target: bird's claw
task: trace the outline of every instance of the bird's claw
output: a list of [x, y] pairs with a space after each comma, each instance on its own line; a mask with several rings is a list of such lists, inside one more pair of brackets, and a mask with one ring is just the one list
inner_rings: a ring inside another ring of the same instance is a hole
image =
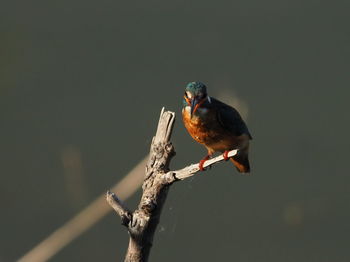
[[203, 166], [206, 161], [211, 157], [209, 155], [204, 158], [205, 159], [200, 160], [199, 165], [200, 172], [201, 171], [205, 171], [205, 168]]
[[201, 171], [205, 171], [205, 168], [203, 166], [206, 160], [202, 159], [204, 160], [200, 160], [199, 165], [200, 172]]
[[228, 155], [229, 151], [224, 151], [223, 156], [223, 157], [225, 161], [229, 160], [229, 159]]

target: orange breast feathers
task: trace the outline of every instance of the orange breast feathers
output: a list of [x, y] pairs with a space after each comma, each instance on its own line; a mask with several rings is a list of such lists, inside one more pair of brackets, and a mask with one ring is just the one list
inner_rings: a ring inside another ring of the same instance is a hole
[[189, 107], [185, 107], [182, 111], [183, 121], [184, 124], [189, 133], [195, 141], [196, 140], [198, 143], [205, 144], [206, 141], [208, 137], [208, 131], [201, 122], [198, 116], [193, 115], [191, 119], [190, 112], [190, 110], [186, 109]]
[[208, 150], [209, 154], [211, 154], [214, 152], [221, 152], [238, 148], [247, 148], [249, 145], [249, 137], [246, 133], [239, 136], [236, 136], [224, 130], [216, 121], [212, 121], [210, 126], [206, 125], [202, 122], [198, 116], [194, 115], [190, 118], [190, 112], [189, 107], [185, 107], [182, 112], [183, 120], [185, 126], [191, 136], [195, 140], [199, 143], [203, 144]]

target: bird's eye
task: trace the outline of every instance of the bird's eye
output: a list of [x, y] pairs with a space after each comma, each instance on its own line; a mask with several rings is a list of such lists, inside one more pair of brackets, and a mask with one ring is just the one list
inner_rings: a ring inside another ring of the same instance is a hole
[[192, 99], [192, 94], [190, 92], [186, 91], [185, 94], [187, 98]]

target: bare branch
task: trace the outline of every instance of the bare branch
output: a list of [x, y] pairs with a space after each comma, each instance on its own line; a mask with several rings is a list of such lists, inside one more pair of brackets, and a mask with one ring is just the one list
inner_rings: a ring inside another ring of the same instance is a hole
[[169, 164], [171, 159], [175, 154], [174, 148], [170, 141], [170, 139], [175, 119], [175, 113], [167, 111], [163, 108], [161, 112], [155, 137], [152, 140], [148, 162], [147, 161], [143, 187], [142, 185], [143, 193], [138, 208], [131, 214], [117, 197], [111, 193], [107, 193], [107, 201], [122, 218], [123, 222], [127, 227], [130, 235], [129, 244], [125, 260], [127, 262], [142, 262], [147, 261], [153, 241], [153, 237], [160, 219], [160, 214], [168, 192], [168, 185], [163, 178], [165, 173], [169, 171]]
[[123, 225], [127, 226], [131, 219], [131, 212], [127, 209], [119, 198], [113, 193], [109, 191], [107, 191], [106, 197], [107, 201], [109, 204], [117, 213], [121, 218], [122, 222]]
[[[156, 134], [153, 138], [150, 150], [149, 159], [147, 163], [143, 186], [142, 185], [143, 193], [138, 208], [131, 214], [124, 206], [120, 200], [112, 193], [107, 192], [107, 201], [115, 210], [122, 219], [124, 224], [128, 227], [130, 238], [127, 252], [124, 262], [144, 262], [148, 261], [149, 254], [153, 243], [153, 239], [160, 217], [163, 205], [166, 199], [169, 188], [173, 182], [185, 179], [192, 176], [199, 171], [199, 164], [193, 164], [176, 171], [169, 171], [169, 165], [172, 158], [175, 154], [174, 148], [170, 141], [170, 139], [175, 119], [175, 113], [167, 111], [162, 108]], [[221, 155], [205, 162], [203, 167], [206, 168], [224, 160], [224, 157]], [[237, 154], [237, 150], [233, 150], [228, 153], [228, 158]]]
[[[192, 164], [186, 167], [179, 170], [173, 171], [169, 171], [169, 172], [165, 174], [164, 178], [167, 183], [171, 183], [179, 180], [183, 180], [192, 176], [201, 170], [199, 168], [199, 163], [195, 163], [197, 164]], [[208, 160], [204, 163], [203, 167], [205, 168], [210, 167], [215, 164], [221, 162], [225, 160], [223, 156], [224, 155], [220, 155], [216, 157]], [[236, 149], [234, 150], [229, 151], [228, 156], [229, 157], [235, 156], [237, 154], [238, 150]]]

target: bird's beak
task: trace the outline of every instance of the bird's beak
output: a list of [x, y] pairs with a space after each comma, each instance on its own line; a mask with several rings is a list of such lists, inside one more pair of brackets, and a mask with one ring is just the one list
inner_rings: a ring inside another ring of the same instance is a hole
[[191, 119], [192, 117], [195, 113], [199, 105], [198, 101], [199, 102], [196, 98], [193, 98], [191, 102]]

